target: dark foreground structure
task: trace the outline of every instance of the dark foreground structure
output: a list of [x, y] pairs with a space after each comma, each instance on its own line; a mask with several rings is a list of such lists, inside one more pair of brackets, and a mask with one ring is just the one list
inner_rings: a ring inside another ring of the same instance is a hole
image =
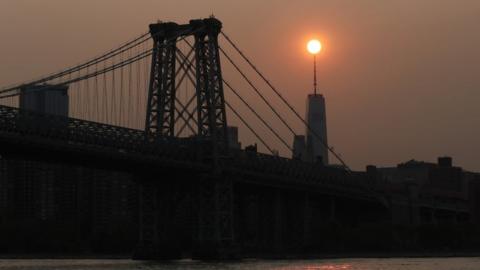
[[[159, 167], [144, 174], [135, 173], [139, 168], [118, 171], [89, 164], [76, 165], [70, 162], [24, 158], [14, 155], [6, 155], [0, 161], [1, 218], [0, 227], [1, 242], [0, 249], [2, 253], [99, 254], [133, 254], [140, 259], [169, 259], [193, 256], [197, 258], [236, 258], [244, 256], [277, 256], [319, 253], [433, 251], [452, 251], [475, 250], [480, 241], [478, 227], [478, 177], [454, 167], [443, 168], [436, 164], [412, 163], [401, 164], [397, 168], [377, 169], [370, 168], [367, 173], [355, 173], [355, 181], [370, 183], [378, 197], [369, 197], [314, 184], [308, 185], [271, 179], [268, 172], [251, 176], [240, 173], [223, 174], [212, 176], [207, 173], [175, 169], [175, 174], [165, 172], [173, 169]], [[470, 192], [454, 191], [450, 188], [437, 188], [440, 181], [447, 181], [452, 185], [468, 184]], [[406, 169], [410, 175], [422, 173], [425, 178], [410, 176], [391, 182], [391, 170], [403, 175]], [[331, 173], [330, 181], [344, 185], [348, 176]], [[249, 161], [258, 162], [263, 158], [254, 153], [242, 153], [251, 156]], [[455, 171], [455, 174], [438, 174], [438, 171]], [[164, 175], [152, 182], [151, 175]], [[325, 170], [318, 175], [328, 175]]]
[[[236, 258], [249, 256], [368, 251], [450, 249], [468, 249], [478, 246], [479, 180], [477, 175], [452, 166], [451, 159], [443, 158], [436, 164], [409, 162], [394, 168], [376, 168], [370, 165], [365, 172], [353, 172], [347, 169], [257, 153], [256, 148], [252, 146], [241, 149], [229, 137], [217, 38], [222, 24], [214, 18], [194, 20], [188, 24], [160, 23], [149, 26], [153, 47], [145, 130], [139, 130], [0, 105], [0, 250], [5, 253], [130, 253], [137, 259], [171, 259], [185, 257], [208, 259]], [[182, 138], [176, 135], [176, 82], [178, 61], [189, 66], [189, 58], [178, 58], [177, 41], [186, 36], [194, 36], [194, 42], [191, 53], [195, 56], [195, 71], [185, 70], [195, 83], [195, 109], [189, 120], [196, 129], [196, 135]], [[34, 86], [35, 91], [46, 90], [47, 86]]]

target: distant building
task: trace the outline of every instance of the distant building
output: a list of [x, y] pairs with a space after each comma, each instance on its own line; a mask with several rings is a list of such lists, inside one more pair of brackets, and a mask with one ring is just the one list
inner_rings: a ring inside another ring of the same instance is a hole
[[299, 160], [306, 161], [306, 147], [305, 136], [303, 135], [295, 135], [293, 143], [293, 149], [292, 158], [295, 159]]
[[69, 107], [68, 86], [35, 85], [36, 86], [28, 86], [21, 89], [20, 100], [20, 108], [41, 113], [58, 115], [63, 116], [68, 116], [69, 112]]
[[306, 119], [308, 124], [311, 129], [307, 128], [306, 131], [306, 147], [307, 159], [313, 162], [320, 162], [324, 165], [329, 165], [328, 150], [327, 130], [326, 117], [326, 113], [325, 100], [323, 95], [317, 94], [309, 94], [307, 100], [307, 106]]
[[[77, 193], [80, 189], [76, 182], [76, 171], [63, 165], [54, 165], [39, 161], [33, 161], [11, 160], [9, 167], [9, 179], [14, 182], [13, 194], [15, 207], [15, 215], [24, 218], [36, 218], [42, 220], [51, 220], [61, 217], [64, 219], [72, 217], [77, 209], [77, 202], [76, 197]], [[21, 88], [19, 105], [21, 109], [41, 113], [68, 117], [69, 113], [69, 109], [68, 86], [36, 85]], [[28, 123], [29, 126], [40, 126], [53, 125], [49, 122], [38, 122], [36, 118], [31, 119], [27, 117], [22, 119], [20, 123]]]
[[228, 126], [227, 129], [228, 144], [229, 148], [234, 149], [241, 149], [241, 143], [239, 142], [238, 133], [238, 127], [232, 126]]
[[437, 163], [426, 162], [413, 160], [403, 163], [397, 165], [397, 167], [383, 168], [377, 168], [378, 171], [388, 183], [395, 184], [400, 184], [406, 182], [413, 183], [417, 185], [424, 191], [439, 193], [439, 195], [444, 195], [458, 197], [465, 197], [467, 192], [467, 185], [465, 177], [465, 173], [462, 168], [453, 166], [451, 157], [439, 157]]
[[[395, 167], [379, 168], [367, 167], [367, 174], [372, 175], [375, 170], [377, 182], [381, 188], [381, 192], [388, 195], [390, 201], [396, 201], [403, 196], [407, 195], [409, 203], [403, 207], [396, 206], [392, 211], [393, 222], [397, 224], [428, 224], [463, 222], [467, 220], [473, 220], [475, 217], [474, 211], [478, 211], [478, 199], [475, 197], [478, 192], [469, 192], [469, 185], [477, 187], [480, 185], [471, 181], [479, 178], [474, 174], [463, 170], [459, 167], [453, 166], [451, 157], [439, 157], [437, 163], [427, 162], [412, 160], [399, 164]], [[424, 205], [449, 206], [454, 206], [458, 212], [468, 212], [471, 214], [445, 215], [440, 211], [434, 211]]]

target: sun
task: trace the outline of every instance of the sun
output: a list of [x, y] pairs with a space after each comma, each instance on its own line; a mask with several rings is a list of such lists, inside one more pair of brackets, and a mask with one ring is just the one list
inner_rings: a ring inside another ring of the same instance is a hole
[[314, 55], [319, 53], [320, 52], [322, 48], [322, 44], [318, 40], [314, 39], [312, 40], [310, 40], [307, 45], [307, 49], [309, 53], [314, 54]]

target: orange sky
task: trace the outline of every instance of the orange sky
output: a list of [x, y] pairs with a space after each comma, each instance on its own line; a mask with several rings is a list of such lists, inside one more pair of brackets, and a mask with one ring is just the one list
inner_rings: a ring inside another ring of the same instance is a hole
[[[329, 141], [353, 169], [362, 169], [367, 164], [392, 165], [412, 158], [431, 161], [441, 154], [454, 156], [454, 163], [469, 169], [480, 171], [480, 119], [480, 30], [480, 1], [474, 0], [388, 0], [331, 0], [263, 1], [253, 0], [231, 1], [194, 0], [188, 1], [132, 0], [88, 0], [76, 1], [54, 0], [6, 0], [0, 2], [0, 86], [42, 75], [82, 61], [147, 31], [148, 24], [157, 20], [185, 22], [192, 18], [206, 17], [212, 13], [224, 23], [224, 29], [254, 61], [300, 112], [304, 114], [305, 98], [312, 88], [311, 57], [305, 52], [305, 42], [312, 37], [321, 38], [324, 48], [318, 60], [320, 92], [326, 95]], [[303, 133], [302, 125], [287, 113], [285, 108], [281, 110], [299, 133]], [[253, 142], [252, 136], [242, 132], [243, 144]], [[224, 77], [239, 83], [230, 71], [226, 69]], [[281, 133], [291, 141], [290, 135], [283, 128]], [[275, 148], [282, 149], [279, 142]]]

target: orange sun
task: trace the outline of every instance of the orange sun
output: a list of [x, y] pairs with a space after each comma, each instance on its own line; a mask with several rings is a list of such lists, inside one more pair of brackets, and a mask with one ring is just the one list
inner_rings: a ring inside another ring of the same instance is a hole
[[314, 55], [319, 53], [321, 51], [322, 47], [322, 46], [319, 40], [313, 39], [314, 40], [310, 40], [307, 45], [307, 50], [310, 52], [308, 53], [314, 54]]

